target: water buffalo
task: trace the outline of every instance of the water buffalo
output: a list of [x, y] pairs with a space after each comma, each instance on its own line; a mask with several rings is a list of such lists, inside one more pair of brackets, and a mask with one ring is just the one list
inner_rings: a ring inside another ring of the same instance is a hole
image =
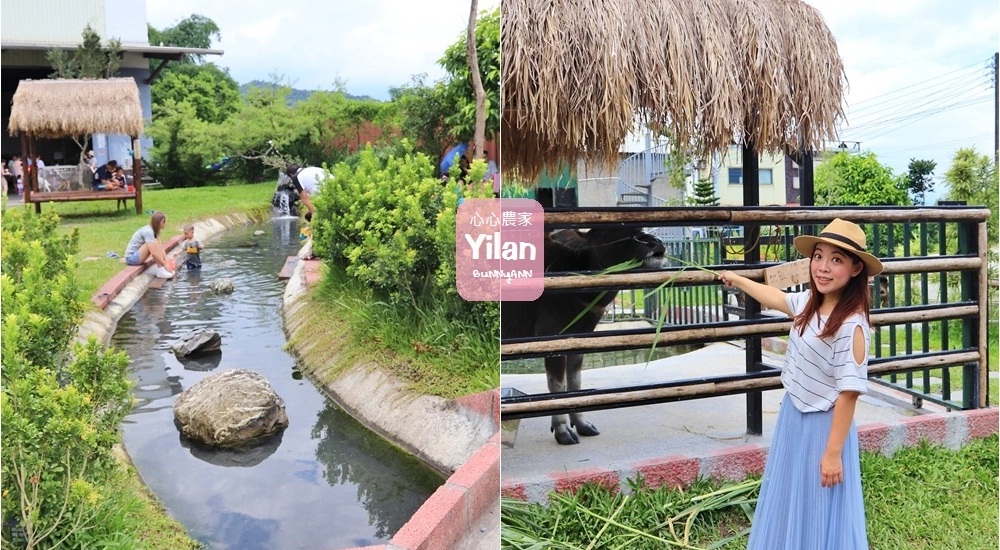
[[[600, 227], [588, 231], [574, 230], [557, 230], [546, 235], [544, 250], [545, 272], [567, 272], [604, 269], [632, 260], [642, 261], [644, 267], [657, 268], [661, 267], [665, 249], [660, 240], [638, 228], [616, 227]], [[501, 302], [501, 338], [512, 338], [589, 332], [594, 330], [617, 291], [609, 290], [600, 297], [602, 291], [587, 291], [576, 293], [556, 293], [544, 292], [537, 300], [530, 302]], [[544, 358], [549, 392], [559, 392], [581, 389], [582, 355], [572, 354]], [[551, 424], [557, 443], [566, 445], [580, 443], [577, 435], [592, 436], [600, 434], [596, 427], [584, 419], [582, 413], [553, 415]]]

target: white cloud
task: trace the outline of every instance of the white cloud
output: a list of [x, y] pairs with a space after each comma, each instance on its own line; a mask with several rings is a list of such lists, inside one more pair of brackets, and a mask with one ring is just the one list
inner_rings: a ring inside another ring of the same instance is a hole
[[[228, 68], [236, 81], [267, 80], [273, 74], [282, 75], [296, 87], [306, 89], [331, 89], [336, 79], [346, 80], [348, 92], [387, 99], [389, 87], [407, 83], [413, 74], [428, 73], [433, 80], [445, 74], [437, 64], [445, 49], [463, 33], [468, 20], [470, 4], [467, 0], [433, 0], [417, 2], [386, 0], [315, 2], [308, 0], [284, 0], [279, 3], [220, 0], [201, 2], [190, 0], [146, 0], [148, 22], [156, 28], [166, 28], [193, 14], [200, 14], [213, 20], [220, 28], [222, 40], [212, 46], [226, 50], [222, 57], [210, 60]], [[491, 9], [499, 4], [499, 0], [479, 1], [480, 10]]]
[[[949, 104], [947, 98], [987, 98], [994, 93], [987, 64], [1000, 44], [998, 6], [996, 0], [969, 0], [959, 3], [920, 0], [905, 2], [883, 2], [868, 0], [805, 0], [822, 14], [837, 41], [849, 83], [846, 111], [850, 125], [842, 133], [842, 139], [860, 141], [862, 149], [874, 151], [882, 163], [892, 167], [896, 173], [906, 172], [910, 158], [935, 160], [937, 164], [936, 175], [942, 176], [950, 166], [955, 150], [961, 147], [976, 147], [981, 154], [992, 155], [994, 121], [992, 100], [921, 117], [914, 116], [915, 112]], [[893, 124], [853, 128], [860, 123], [901, 117], [906, 119]]]

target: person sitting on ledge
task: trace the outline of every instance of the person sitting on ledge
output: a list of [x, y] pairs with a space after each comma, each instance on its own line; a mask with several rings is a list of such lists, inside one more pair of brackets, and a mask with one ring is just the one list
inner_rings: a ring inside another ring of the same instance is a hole
[[168, 264], [164, 248], [159, 239], [159, 234], [166, 224], [166, 215], [161, 212], [154, 212], [148, 225], [142, 227], [135, 231], [125, 251], [125, 260], [127, 265], [134, 266], [143, 264], [147, 258], [152, 258], [156, 265], [154, 272], [155, 277], [169, 279], [174, 278], [174, 272], [168, 269]]

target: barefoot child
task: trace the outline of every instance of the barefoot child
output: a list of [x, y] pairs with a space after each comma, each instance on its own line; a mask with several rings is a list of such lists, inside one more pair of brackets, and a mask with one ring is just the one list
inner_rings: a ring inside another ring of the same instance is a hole
[[193, 225], [189, 224], [184, 227], [183, 232], [184, 240], [182, 246], [186, 253], [186, 259], [185, 264], [188, 269], [200, 269], [202, 265], [200, 256], [200, 252], [203, 248], [200, 242], [194, 238], [194, 229]]
[[781, 378], [785, 391], [765, 468], [759, 500], [751, 528], [748, 550], [855, 550], [868, 548], [861, 484], [858, 435], [853, 419], [858, 397], [867, 390], [867, 370], [870, 335], [869, 313], [872, 299], [867, 279], [883, 271], [881, 262], [866, 251], [866, 235], [859, 225], [836, 218], [817, 236], [799, 236], [793, 241], [798, 252], [810, 258], [810, 291], [788, 294], [777, 288], [758, 283], [726, 270], [719, 277], [726, 286], [740, 289], [768, 308], [779, 310], [794, 318]]

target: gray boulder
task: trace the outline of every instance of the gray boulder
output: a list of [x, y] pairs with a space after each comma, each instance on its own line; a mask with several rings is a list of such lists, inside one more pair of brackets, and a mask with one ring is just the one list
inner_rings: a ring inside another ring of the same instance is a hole
[[221, 335], [216, 331], [212, 329], [199, 329], [190, 332], [182, 336], [180, 340], [171, 345], [171, 350], [178, 358], [198, 356], [220, 351], [221, 349]]
[[210, 289], [217, 294], [231, 294], [234, 290], [233, 281], [229, 278], [223, 278], [212, 281], [210, 284]]
[[179, 395], [173, 407], [175, 422], [183, 435], [197, 442], [216, 447], [238, 447], [252, 442], [258, 438], [282, 431], [289, 425], [284, 403], [262, 375], [245, 369], [238, 369], [220, 373], [204, 379]]

